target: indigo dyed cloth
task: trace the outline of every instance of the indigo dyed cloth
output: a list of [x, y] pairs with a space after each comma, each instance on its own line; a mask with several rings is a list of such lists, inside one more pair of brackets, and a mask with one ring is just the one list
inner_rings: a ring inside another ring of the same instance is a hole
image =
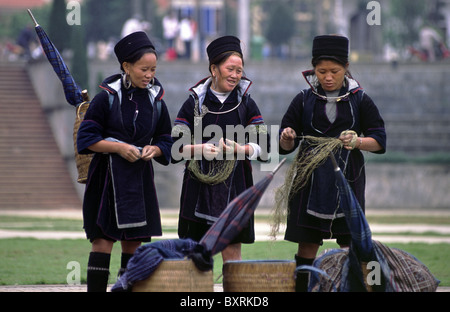
[[113, 292], [117, 292], [130, 291], [134, 283], [147, 279], [155, 271], [164, 259], [183, 259], [190, 256], [193, 260], [195, 265], [201, 270], [208, 270], [212, 268], [212, 259], [208, 256], [209, 254], [195, 241], [188, 239], [178, 239], [176, 240], [165, 240], [143, 245], [138, 248], [133, 256], [129, 261], [126, 270], [124, 274], [120, 276], [118, 280], [111, 290]]

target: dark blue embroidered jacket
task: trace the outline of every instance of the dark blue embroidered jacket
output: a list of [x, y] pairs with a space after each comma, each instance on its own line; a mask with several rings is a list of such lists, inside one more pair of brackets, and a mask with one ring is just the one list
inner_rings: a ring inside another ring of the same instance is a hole
[[[99, 235], [95, 225], [99, 226], [104, 234], [114, 239], [151, 237], [150, 236], [161, 235], [161, 227], [157, 197], [153, 177], [153, 167], [151, 161], [147, 162], [140, 160], [134, 163], [130, 163], [117, 154], [96, 153], [91, 163], [86, 186], [83, 207], [86, 233], [89, 238]], [[160, 83], [155, 79], [154, 85], [148, 89], [138, 89], [126, 90], [122, 86], [119, 74], [106, 79], [101, 86], [106, 92], [100, 92], [93, 99], [78, 132], [77, 142], [79, 153], [91, 153], [89, 146], [104, 139], [111, 139], [121, 141], [142, 148], [147, 145], [157, 145], [164, 155], [154, 159], [164, 165], [170, 164], [172, 143], [170, 119], [166, 105], [162, 99], [164, 92]], [[156, 107], [157, 101], [161, 101], [161, 108], [159, 113]], [[110, 96], [114, 97], [111, 102]]]

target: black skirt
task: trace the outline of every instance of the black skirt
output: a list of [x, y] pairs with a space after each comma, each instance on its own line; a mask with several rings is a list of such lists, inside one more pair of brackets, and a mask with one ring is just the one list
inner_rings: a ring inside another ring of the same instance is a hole
[[[117, 225], [116, 215], [114, 211], [114, 192], [110, 178], [105, 183], [105, 176], [107, 176], [108, 166], [105, 155], [101, 155], [102, 160], [94, 159], [93, 161], [98, 161], [96, 168], [96, 174], [88, 181], [97, 187], [86, 188], [83, 206], [83, 227], [87, 237], [91, 242], [99, 238], [105, 239], [111, 241], [135, 241], [150, 242], [152, 236], [161, 236], [159, 210], [155, 211], [147, 211], [147, 225], [140, 227], [133, 228], [119, 229]], [[155, 225], [152, 219], [154, 215], [158, 216]], [[101, 196], [101, 190], [103, 190], [104, 196]], [[102, 214], [99, 210], [103, 210]]]
[[310, 183], [295, 195], [294, 195], [288, 204], [289, 208], [287, 219], [287, 224], [285, 235], [285, 240], [298, 243], [302, 242], [322, 244], [322, 239], [337, 239], [343, 245], [347, 245], [350, 241], [351, 236], [345, 217], [341, 217], [329, 219], [320, 218], [312, 215], [307, 212], [308, 198]]

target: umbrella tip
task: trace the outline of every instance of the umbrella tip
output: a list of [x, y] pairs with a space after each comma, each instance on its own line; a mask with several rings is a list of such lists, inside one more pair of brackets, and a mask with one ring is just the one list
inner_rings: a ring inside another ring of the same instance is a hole
[[274, 174], [277, 172], [286, 161], [286, 158], [284, 158], [277, 166], [272, 172]]
[[35, 27], [39, 26], [39, 25], [33, 15], [30, 9], [27, 9], [27, 11], [31, 18], [35, 24]]

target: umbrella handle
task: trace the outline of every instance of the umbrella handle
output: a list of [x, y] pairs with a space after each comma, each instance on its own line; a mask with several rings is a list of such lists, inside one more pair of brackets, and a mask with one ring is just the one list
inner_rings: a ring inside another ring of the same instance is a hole
[[88, 92], [87, 90], [83, 90], [82, 93], [82, 95], [83, 101], [88, 102], [90, 101], [89, 94], [88, 96]]
[[35, 27], [39, 26], [39, 25], [33, 15], [30, 9], [27, 9], [28, 13], [35, 24]]

